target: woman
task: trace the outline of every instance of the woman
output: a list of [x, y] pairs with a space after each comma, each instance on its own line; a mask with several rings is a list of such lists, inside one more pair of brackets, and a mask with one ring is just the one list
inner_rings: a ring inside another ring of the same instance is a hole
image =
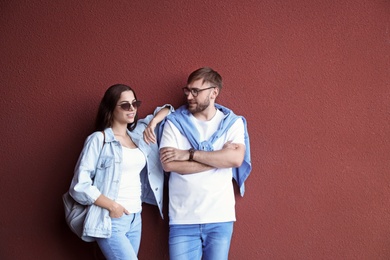
[[138, 120], [137, 110], [141, 103], [137, 98], [135, 92], [128, 85], [116, 84], [107, 89], [100, 104], [96, 120], [96, 131], [87, 138], [76, 166], [74, 175], [69, 192], [72, 197], [81, 204], [90, 205], [84, 224], [83, 236], [95, 238], [101, 250], [107, 259], [137, 259], [137, 256], [141, 238], [141, 203], [146, 202], [158, 206], [162, 217], [163, 170], [159, 158], [158, 150], [154, 131], [156, 126], [174, 109], [168, 105], [156, 109], [154, 115], [149, 115], [144, 119]]

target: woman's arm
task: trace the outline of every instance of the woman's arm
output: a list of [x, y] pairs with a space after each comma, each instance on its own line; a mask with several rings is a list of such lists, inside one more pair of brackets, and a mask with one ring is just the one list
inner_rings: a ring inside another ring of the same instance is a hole
[[121, 205], [103, 195], [96, 186], [92, 185], [94, 177], [94, 173], [96, 172], [96, 165], [103, 147], [104, 137], [100, 132], [96, 132], [89, 136], [86, 141], [76, 166], [73, 180], [69, 191], [73, 198], [77, 200], [79, 203], [87, 205], [93, 204], [106, 209], [110, 212], [110, 217], [114, 218], [118, 218], [124, 214], [129, 214], [129, 212]]
[[124, 214], [130, 214], [123, 206], [112, 200], [102, 194], [96, 199], [97, 200], [93, 203], [96, 205], [103, 208], [107, 209], [111, 218], [118, 218], [122, 216]]
[[98, 187], [92, 185], [96, 170], [96, 165], [100, 155], [103, 146], [104, 138], [101, 132], [96, 132], [87, 137], [85, 142], [74, 171], [74, 176], [73, 176], [69, 191], [70, 194], [75, 200], [84, 205], [88, 205], [93, 204], [96, 199], [100, 196], [101, 192], [96, 188]]
[[156, 141], [155, 129], [158, 124], [163, 121], [168, 114], [170, 114], [173, 109], [171, 105], [166, 105], [162, 108], [155, 114], [146, 127], [143, 133], [144, 141], [148, 144], [152, 143], [156, 143], [157, 139]]

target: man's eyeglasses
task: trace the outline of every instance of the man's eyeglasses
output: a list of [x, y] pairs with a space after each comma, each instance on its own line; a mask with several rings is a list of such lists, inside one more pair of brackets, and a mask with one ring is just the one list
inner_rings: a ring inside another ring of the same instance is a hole
[[132, 105], [135, 110], [136, 108], [137, 110], [138, 106], [139, 108], [142, 102], [138, 100], [136, 101], [131, 102], [133, 103], [125, 102], [127, 103], [123, 103], [117, 106], [120, 106], [123, 110], [128, 111], [129, 111]]
[[191, 88], [191, 89], [187, 87], [182, 88], [185, 96], [187, 96], [191, 93], [193, 97], [197, 97], [199, 93], [199, 92], [213, 88], [215, 88], [214, 85], [213, 87], [205, 88], [206, 89]]

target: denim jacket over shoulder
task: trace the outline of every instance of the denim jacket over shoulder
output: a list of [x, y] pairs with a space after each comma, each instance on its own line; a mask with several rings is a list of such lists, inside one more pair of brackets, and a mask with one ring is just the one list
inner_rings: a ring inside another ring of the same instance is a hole
[[[105, 137], [101, 132], [95, 132], [88, 136], [86, 140], [78, 161], [76, 165], [73, 179], [69, 191], [71, 196], [80, 203], [85, 205], [89, 205], [89, 210], [84, 223], [84, 232], [83, 236], [106, 238], [111, 236], [111, 219], [109, 215], [109, 211], [93, 204], [98, 197], [102, 194], [114, 200], [117, 199], [122, 170], [122, 147], [119, 141], [116, 140], [111, 127], [104, 130]], [[149, 114], [145, 119], [138, 120], [136, 129], [127, 132], [137, 146], [144, 153], [146, 160], [146, 165], [141, 172], [142, 196], [142, 201], [146, 203], [158, 206], [162, 218], [164, 172], [159, 157], [159, 153], [157, 144], [146, 144], [143, 139], [143, 132], [147, 125], [154, 116]], [[163, 107], [158, 107], [154, 113], [155, 114]], [[172, 106], [170, 106], [170, 112], [174, 112]], [[155, 127], [157, 132], [159, 127]], [[158, 132], [155, 136], [159, 136]]]

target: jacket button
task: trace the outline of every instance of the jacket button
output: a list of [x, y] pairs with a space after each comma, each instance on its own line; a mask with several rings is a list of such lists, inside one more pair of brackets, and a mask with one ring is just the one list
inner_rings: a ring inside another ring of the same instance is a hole
[[155, 188], [155, 191], [159, 190], [157, 189], [159, 188]]

